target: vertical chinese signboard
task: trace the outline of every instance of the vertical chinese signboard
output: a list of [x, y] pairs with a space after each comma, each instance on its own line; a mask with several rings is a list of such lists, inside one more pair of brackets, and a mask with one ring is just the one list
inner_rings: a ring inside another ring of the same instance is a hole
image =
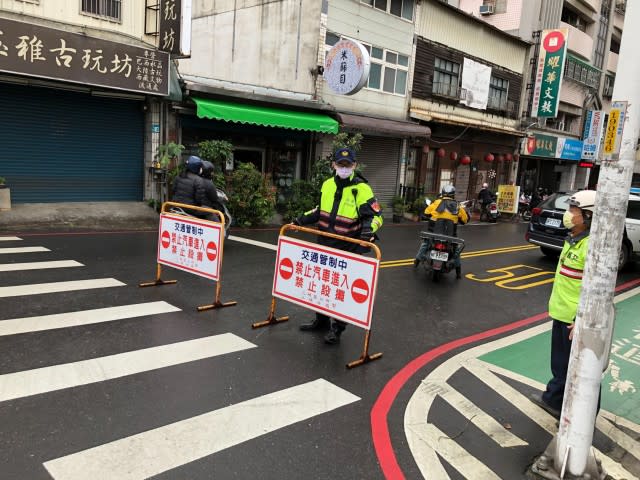
[[583, 136], [583, 145], [581, 159], [588, 160], [593, 162], [597, 160], [599, 152], [604, 120], [604, 112], [600, 110], [589, 110], [587, 113]]
[[379, 265], [378, 260], [292, 238], [280, 236], [272, 292], [274, 296], [369, 330], [371, 326], [371, 322]]
[[189, 57], [191, 48], [191, 22], [192, 0], [160, 0], [159, 11], [159, 49], [177, 56], [184, 57]]
[[562, 28], [563, 29], [543, 30], [541, 37], [541, 46], [538, 61], [532, 108], [532, 117], [556, 117], [560, 98], [560, 90], [566, 58], [567, 43], [568, 37], [568, 29]]
[[60, 80], [155, 95], [168, 95], [169, 85], [168, 78], [169, 54], [152, 49], [117, 43], [60, 30], [0, 18], [0, 71], [36, 77]]
[[514, 214], [518, 213], [520, 190], [520, 186], [512, 185], [498, 185], [498, 192], [497, 207], [500, 212]]
[[606, 159], [613, 160], [618, 160], [619, 155], [624, 124], [628, 102], [624, 101], [617, 101], [612, 103], [612, 106], [610, 111], [605, 133], [603, 154]]

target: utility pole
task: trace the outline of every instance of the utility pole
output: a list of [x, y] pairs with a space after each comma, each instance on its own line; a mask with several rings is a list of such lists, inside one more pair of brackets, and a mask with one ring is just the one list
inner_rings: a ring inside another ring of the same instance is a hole
[[604, 479], [605, 474], [593, 453], [592, 445], [602, 372], [607, 368], [614, 323], [613, 300], [628, 201], [640, 129], [640, 65], [636, 49], [640, 43], [640, 1], [627, 1], [617, 74], [613, 94], [613, 101], [628, 101], [619, 159], [602, 162], [597, 190], [595, 212], [591, 230], [581, 296], [577, 312], [564, 400], [558, 433], [545, 452], [530, 469], [538, 478]]

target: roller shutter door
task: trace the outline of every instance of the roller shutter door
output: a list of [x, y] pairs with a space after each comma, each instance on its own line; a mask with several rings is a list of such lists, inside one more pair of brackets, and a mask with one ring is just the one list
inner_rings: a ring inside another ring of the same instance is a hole
[[391, 216], [391, 199], [397, 192], [399, 163], [401, 156], [401, 149], [402, 143], [401, 139], [371, 136], [364, 136], [362, 143], [362, 148], [358, 155], [359, 161], [366, 165], [363, 174], [367, 179], [378, 199], [385, 207], [384, 216]]
[[0, 83], [0, 102], [3, 112], [0, 116], [0, 175], [6, 178], [11, 190], [12, 202], [19, 203], [81, 201], [140, 201], [143, 196], [143, 114], [140, 102], [120, 99], [97, 97], [84, 93]]

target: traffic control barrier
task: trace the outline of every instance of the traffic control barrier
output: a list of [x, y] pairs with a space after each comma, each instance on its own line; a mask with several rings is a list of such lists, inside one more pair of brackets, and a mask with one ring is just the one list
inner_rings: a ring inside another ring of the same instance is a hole
[[[215, 301], [211, 304], [197, 307], [198, 311], [234, 306], [238, 303], [234, 301], [224, 303], [220, 301], [221, 286], [220, 271], [223, 260], [223, 254], [225, 218], [222, 212], [214, 209], [172, 202], [164, 202], [160, 213], [158, 244], [156, 281], [140, 283], [140, 287], [158, 286], [177, 283], [177, 280], [162, 280], [162, 264], [213, 280], [216, 284]], [[190, 215], [185, 212], [194, 210], [214, 214], [220, 218], [220, 222], [202, 219]], [[170, 207], [176, 207], [183, 210], [183, 212], [167, 212]]]
[[[347, 364], [347, 368], [352, 368], [382, 357], [382, 353], [368, 354], [371, 334], [371, 322], [381, 255], [379, 248], [370, 242], [321, 231], [311, 228], [288, 224], [281, 227], [275, 267], [270, 311], [266, 320], [252, 324], [253, 329], [288, 321], [289, 316], [277, 317], [275, 313], [276, 305], [276, 297], [362, 328], [366, 330], [362, 355], [356, 360]], [[304, 232], [348, 242], [372, 249], [375, 254], [375, 259], [357, 254], [301, 240], [284, 234], [288, 231]]]

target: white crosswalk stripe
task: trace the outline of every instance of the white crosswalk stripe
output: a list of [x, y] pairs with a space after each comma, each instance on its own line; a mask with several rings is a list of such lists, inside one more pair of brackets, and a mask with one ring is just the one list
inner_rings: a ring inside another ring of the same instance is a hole
[[31, 270], [48, 269], [61, 268], [80, 267], [85, 265], [72, 260], [60, 260], [62, 261], [38, 262], [19, 263], [7, 264], [0, 264], [0, 272], [19, 271]]
[[11, 236], [0, 236], [0, 241], [18, 241], [23, 240], [19, 237]]
[[0, 401], [4, 401], [104, 381], [225, 354], [256, 347], [255, 345], [230, 333], [144, 349], [71, 363], [0, 375]]
[[64, 292], [103, 288], [125, 286], [125, 284], [113, 278], [103, 278], [101, 279], [96, 279], [73, 281], [33, 284], [14, 286], [0, 287], [0, 298], [7, 297]]
[[9, 319], [0, 321], [0, 336], [4, 336], [32, 332], [100, 323], [145, 316], [180, 311], [180, 309], [163, 301], [125, 305], [112, 307], [39, 316]]
[[249, 440], [360, 400], [358, 397], [322, 379], [313, 381], [275, 392], [119, 440], [46, 462], [44, 466], [55, 480], [115, 479], [122, 480], [141, 480], [167, 471]]
[[14, 247], [0, 248], [0, 254], [9, 254], [26, 253], [45, 252], [49, 252], [50, 250], [44, 247], [38, 247]]

